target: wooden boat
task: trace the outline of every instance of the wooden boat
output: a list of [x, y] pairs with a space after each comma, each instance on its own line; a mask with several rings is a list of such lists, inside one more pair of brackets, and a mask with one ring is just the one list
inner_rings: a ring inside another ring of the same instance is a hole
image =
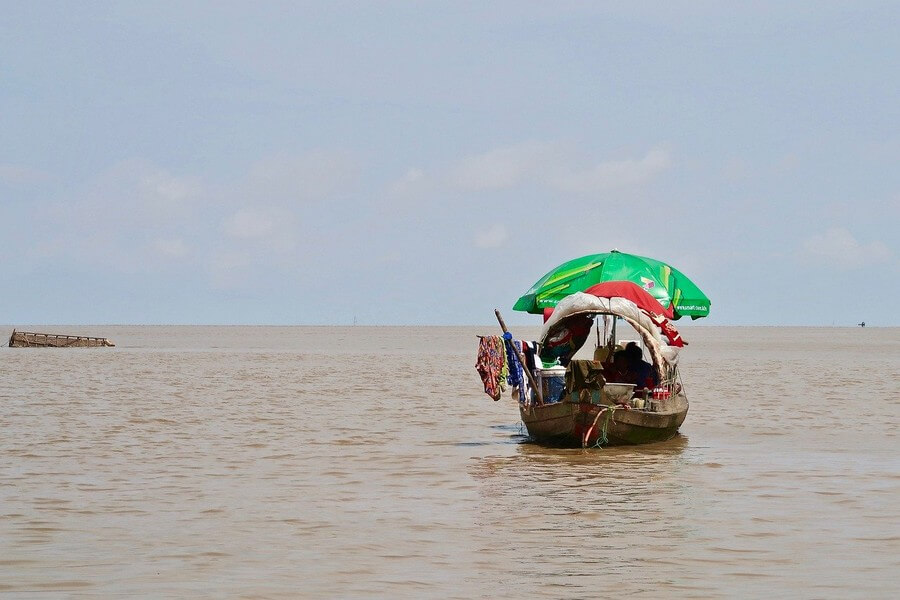
[[559, 402], [528, 406], [520, 405], [520, 416], [531, 438], [535, 441], [552, 445], [582, 447], [612, 445], [640, 444], [668, 440], [676, 435], [688, 412], [688, 401], [682, 393], [664, 400], [651, 400], [652, 407], [638, 409], [626, 404], [605, 404], [579, 401], [578, 396], [574, 395]]
[[18, 331], [14, 329], [9, 339], [8, 346], [11, 347], [112, 347], [116, 345], [106, 338], [84, 336], [77, 336]]
[[[611, 445], [640, 444], [667, 440], [675, 436], [687, 415], [689, 404], [680, 380], [677, 364], [678, 352], [683, 341], [672, 325], [666, 321], [663, 329], [652, 319], [657, 316], [629, 299], [621, 297], [601, 297], [578, 292], [562, 299], [542, 329], [539, 343], [541, 364], [553, 358], [566, 367], [537, 368], [532, 372], [525, 370], [531, 385], [530, 393], [520, 394], [520, 415], [532, 441], [553, 445], [581, 447]], [[644, 349], [652, 359], [657, 381], [657, 386], [634, 395], [635, 384], [606, 381], [601, 361], [574, 361], [573, 356], [585, 343], [598, 316], [603, 316], [607, 325], [612, 324], [610, 336], [599, 342], [599, 325], [597, 351], [611, 357], [617, 344], [615, 323], [624, 320], [641, 336]], [[593, 373], [586, 378], [573, 376], [571, 371], [576, 368]], [[667, 341], [675, 340], [678, 345], [669, 345]]]

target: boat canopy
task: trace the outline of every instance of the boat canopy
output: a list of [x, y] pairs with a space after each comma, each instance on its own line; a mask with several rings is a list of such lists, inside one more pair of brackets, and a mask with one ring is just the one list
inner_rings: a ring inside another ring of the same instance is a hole
[[540, 337], [540, 358], [548, 363], [557, 358], [563, 364], [567, 364], [578, 350], [584, 345], [590, 333], [596, 315], [610, 315], [622, 318], [638, 332], [649, 352], [656, 370], [662, 379], [665, 375], [666, 367], [675, 363], [678, 349], [664, 343], [659, 329], [649, 316], [630, 299], [619, 297], [598, 297], [587, 293], [577, 292], [560, 300], [552, 314], [543, 326]]

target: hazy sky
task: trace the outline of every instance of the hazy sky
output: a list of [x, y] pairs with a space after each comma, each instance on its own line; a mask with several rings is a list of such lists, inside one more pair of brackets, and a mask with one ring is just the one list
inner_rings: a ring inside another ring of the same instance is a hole
[[541, 275], [561, 261], [614, 248], [667, 260], [691, 276], [714, 302], [707, 324], [900, 325], [900, 3], [892, 2], [316, 2], [0, 2], [0, 323], [211, 323], [350, 324], [489, 324], [498, 306], [512, 323], [539, 323], [538, 317], [511, 313], [511, 306]]

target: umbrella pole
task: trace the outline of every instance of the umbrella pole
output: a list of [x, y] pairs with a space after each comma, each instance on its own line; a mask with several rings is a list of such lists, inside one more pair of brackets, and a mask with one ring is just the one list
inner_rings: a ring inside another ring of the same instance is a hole
[[[544, 404], [540, 387], [536, 383], [534, 378], [531, 372], [528, 368], [524, 357], [520, 350], [516, 346], [514, 342], [512, 345], [527, 377], [531, 386], [534, 391], [539, 404]], [[499, 309], [495, 309], [495, 314], [498, 321], [504, 334], [508, 333], [507, 327], [500, 313]]]

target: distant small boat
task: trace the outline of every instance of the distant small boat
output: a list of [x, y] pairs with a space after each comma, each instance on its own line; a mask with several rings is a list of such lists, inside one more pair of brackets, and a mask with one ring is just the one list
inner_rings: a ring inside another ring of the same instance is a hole
[[9, 339], [8, 343], [9, 347], [52, 347], [56, 348], [69, 347], [113, 347], [116, 345], [106, 338], [85, 336], [78, 336], [17, 331], [14, 329]]

